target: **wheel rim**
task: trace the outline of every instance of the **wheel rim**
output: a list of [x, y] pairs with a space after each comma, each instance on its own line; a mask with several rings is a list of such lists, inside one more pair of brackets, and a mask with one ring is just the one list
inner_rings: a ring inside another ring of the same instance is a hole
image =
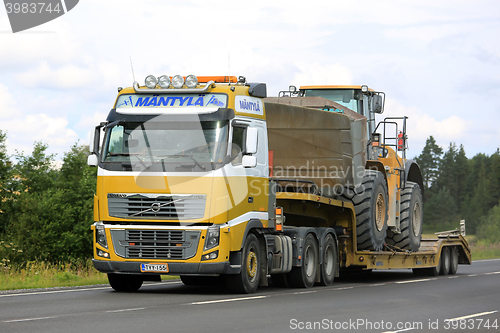
[[421, 213], [420, 204], [417, 202], [416, 202], [413, 208], [412, 221], [412, 225], [413, 233], [415, 236], [419, 236], [420, 235], [421, 221]]
[[257, 274], [257, 267], [258, 265], [257, 260], [257, 256], [253, 248], [249, 251], [247, 258], [247, 275], [250, 281], [254, 280]]
[[328, 246], [325, 251], [325, 256], [324, 260], [325, 272], [328, 276], [332, 274], [333, 270], [333, 248], [330, 246]]
[[314, 252], [311, 246], [308, 246], [306, 249], [304, 259], [304, 264], [305, 272], [308, 277], [312, 276], [312, 275], [314, 271], [315, 263]]
[[383, 229], [385, 222], [385, 202], [384, 197], [382, 193], [379, 193], [377, 196], [375, 213], [375, 217], [376, 227], [379, 232]]

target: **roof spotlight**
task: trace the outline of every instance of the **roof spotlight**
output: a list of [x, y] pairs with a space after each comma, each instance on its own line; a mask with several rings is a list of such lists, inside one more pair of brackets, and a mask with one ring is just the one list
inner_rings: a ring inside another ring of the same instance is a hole
[[196, 76], [194, 75], [188, 75], [186, 78], [185, 83], [186, 81], [186, 86], [189, 88], [195, 88], [198, 84], [198, 80]]
[[155, 88], [157, 84], [157, 80], [155, 76], [151, 75], [148, 75], [145, 80], [145, 84], [147, 88], [151, 89]]
[[174, 75], [176, 76], [172, 77], [172, 84], [174, 87], [175, 88], [181, 88], [184, 84], [184, 78], [180, 75]]
[[166, 75], [161, 75], [158, 79], [158, 83], [161, 88], [165, 89], [169, 87], [170, 85], [170, 77]]

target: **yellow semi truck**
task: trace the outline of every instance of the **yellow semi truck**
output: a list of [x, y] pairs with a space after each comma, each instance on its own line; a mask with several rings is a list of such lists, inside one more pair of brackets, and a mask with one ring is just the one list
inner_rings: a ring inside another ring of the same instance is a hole
[[94, 268], [108, 274], [110, 284], [116, 291], [136, 291], [146, 281], [159, 280], [162, 274], [179, 275], [185, 284], [202, 284], [213, 277], [221, 278], [230, 290], [240, 293], [253, 293], [260, 286], [266, 286], [270, 276], [273, 285], [311, 287], [316, 283], [330, 285], [341, 270], [411, 268], [422, 274], [455, 274], [458, 264], [470, 264], [471, 256], [467, 243], [461, 234], [449, 233], [434, 240], [421, 240], [422, 222], [422, 180], [417, 164], [406, 158], [406, 118], [386, 119], [376, 126], [374, 114], [383, 112], [384, 94], [363, 86], [323, 86], [292, 88], [275, 98], [268, 98], [265, 83], [248, 83], [244, 77], [218, 76], [212, 77], [149, 75], [142, 87], [135, 81], [132, 87], [118, 90], [118, 96], [106, 120], [98, 125], [92, 133], [91, 148], [88, 164], [98, 168], [97, 186], [94, 202]]

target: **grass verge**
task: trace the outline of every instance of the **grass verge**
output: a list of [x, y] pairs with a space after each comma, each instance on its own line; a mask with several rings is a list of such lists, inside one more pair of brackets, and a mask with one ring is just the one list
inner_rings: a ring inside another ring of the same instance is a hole
[[[90, 260], [84, 263], [74, 264], [70, 263], [50, 264], [44, 262], [30, 261], [22, 265], [13, 265], [4, 267], [0, 267], [0, 290], [33, 289], [38, 288], [69, 287], [102, 284], [108, 284], [107, 275], [99, 272], [94, 268]], [[179, 276], [162, 276], [162, 280], [177, 279]]]

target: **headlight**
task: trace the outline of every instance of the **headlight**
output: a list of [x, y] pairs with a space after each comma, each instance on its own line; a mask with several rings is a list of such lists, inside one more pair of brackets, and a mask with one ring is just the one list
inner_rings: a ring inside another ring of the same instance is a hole
[[165, 89], [169, 87], [170, 85], [170, 80], [169, 76], [165, 75], [163, 75], [158, 78], [158, 83], [161, 88]]
[[151, 75], [148, 75], [145, 80], [145, 84], [147, 88], [151, 89], [155, 88], [157, 84], [157, 80], [155, 76]]
[[195, 88], [198, 84], [198, 80], [196, 76], [194, 75], [188, 75], [186, 78], [185, 83], [186, 81], [186, 86], [189, 88]]
[[213, 225], [208, 228], [207, 233], [205, 245], [205, 250], [207, 250], [215, 247], [219, 245], [220, 229], [221, 228], [217, 225]]
[[107, 248], [107, 242], [106, 237], [105, 228], [103, 224], [96, 224], [96, 243], [106, 248]]
[[172, 85], [176, 88], [181, 88], [184, 84], [184, 78], [180, 75], [175, 75], [172, 79]]

